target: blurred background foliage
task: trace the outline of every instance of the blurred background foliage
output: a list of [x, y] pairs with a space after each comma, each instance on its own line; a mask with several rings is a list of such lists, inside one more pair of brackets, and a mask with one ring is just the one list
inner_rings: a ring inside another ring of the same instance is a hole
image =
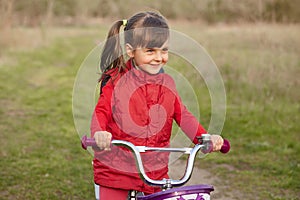
[[168, 19], [175, 19], [198, 20], [211, 24], [216, 23], [259, 22], [286, 23], [298, 23], [300, 19], [300, 0], [242, 0], [238, 1], [230, 0], [188, 0], [184, 1], [180, 0], [166, 0], [160, 1], [144, 0], [127, 0], [125, 1], [119, 0], [32, 0], [0, 0], [0, 28], [20, 25], [27, 26], [33, 26], [57, 24], [67, 25], [70, 24], [82, 24], [86, 18], [114, 18], [118, 19], [130, 16], [135, 12], [139, 10], [157, 10], [162, 13]]

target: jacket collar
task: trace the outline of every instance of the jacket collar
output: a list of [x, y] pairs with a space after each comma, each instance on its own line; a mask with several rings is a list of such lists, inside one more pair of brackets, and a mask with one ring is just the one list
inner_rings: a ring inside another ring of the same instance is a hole
[[129, 73], [130, 72], [134, 78], [140, 82], [144, 82], [146, 84], [154, 84], [161, 83], [163, 79], [163, 73], [159, 73], [154, 75], [152, 74], [150, 74], [142, 70], [137, 68], [134, 64], [133, 59], [129, 59], [126, 64]]

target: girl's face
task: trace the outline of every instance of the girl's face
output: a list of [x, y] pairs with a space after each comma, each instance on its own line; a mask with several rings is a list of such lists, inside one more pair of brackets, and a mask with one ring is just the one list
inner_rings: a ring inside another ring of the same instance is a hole
[[153, 74], [158, 74], [162, 67], [167, 63], [168, 59], [168, 43], [166, 42], [162, 47], [156, 48], [140, 48], [134, 49], [128, 44], [126, 45], [126, 49], [128, 56], [134, 59], [135, 64], [137, 68], [142, 70], [150, 74], [155, 75]]

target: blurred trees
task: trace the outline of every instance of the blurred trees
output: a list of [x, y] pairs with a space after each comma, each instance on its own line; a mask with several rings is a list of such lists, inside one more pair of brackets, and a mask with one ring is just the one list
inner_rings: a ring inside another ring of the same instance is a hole
[[156, 10], [160, 12], [169, 19], [175, 19], [200, 20], [209, 23], [226, 22], [224, 23], [241, 22], [258, 22], [256, 21], [283, 23], [298, 23], [300, 19], [300, 0], [242, 0], [238, 1], [234, 0], [165, 0], [158, 1], [148, 0], [144, 1], [140, 0], [0, 0], [0, 28], [4, 26], [20, 25], [33, 26], [45, 23], [49, 24], [54, 23], [77, 23], [84, 22], [83, 20], [90, 17], [111, 18], [122, 18], [127, 17], [141, 10]]

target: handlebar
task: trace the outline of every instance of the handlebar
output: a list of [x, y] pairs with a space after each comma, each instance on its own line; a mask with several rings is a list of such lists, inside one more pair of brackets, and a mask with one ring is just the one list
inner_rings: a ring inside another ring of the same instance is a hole
[[[212, 151], [212, 145], [209, 134], [202, 134], [201, 144], [197, 144], [192, 148], [166, 148], [156, 147], [136, 146], [129, 142], [121, 140], [112, 140], [111, 143], [116, 146], [122, 146], [127, 148], [132, 151], [134, 156], [137, 163], [137, 168], [139, 171], [140, 176], [146, 184], [153, 186], [159, 186], [165, 189], [169, 189], [175, 186], [183, 186], [190, 178], [192, 173], [195, 157], [200, 149], [203, 153], [208, 153]], [[162, 180], [153, 180], [149, 178], [145, 172], [142, 161], [140, 153], [146, 152], [147, 151], [173, 152], [181, 152], [185, 154], [189, 154], [185, 173], [183, 177], [179, 180], [164, 179]], [[97, 145], [94, 138], [88, 138], [85, 134], [81, 140], [82, 148], [86, 150], [88, 146], [97, 147]], [[224, 139], [224, 143], [220, 151], [223, 153], [227, 153], [230, 149], [230, 144], [228, 140]]]
[[[190, 148], [165, 148], [151, 147], [141, 146], [137, 146], [135, 147], [139, 149], [139, 152], [152, 151], [160, 151], [177, 152], [181, 152], [187, 154], [189, 154], [190, 150]], [[88, 146], [98, 148], [94, 138], [88, 138], [86, 135], [82, 137], [81, 142], [82, 148], [86, 150]], [[224, 139], [224, 142], [222, 147], [221, 148], [220, 152], [223, 153], [228, 153], [230, 149], [230, 142], [226, 139]], [[206, 151], [203, 147], [203, 153], [209, 153], [212, 151], [212, 147], [207, 145]], [[209, 136], [202, 136], [202, 139], [203, 141], [208, 140], [205, 142], [210, 142], [210, 138], [206, 139], [205, 138], [210, 136], [208, 135], [210, 134], [204, 134], [202, 135], [207, 135]], [[122, 141], [120, 140], [112, 140], [111, 144], [115, 144], [118, 143], [114, 141]]]

